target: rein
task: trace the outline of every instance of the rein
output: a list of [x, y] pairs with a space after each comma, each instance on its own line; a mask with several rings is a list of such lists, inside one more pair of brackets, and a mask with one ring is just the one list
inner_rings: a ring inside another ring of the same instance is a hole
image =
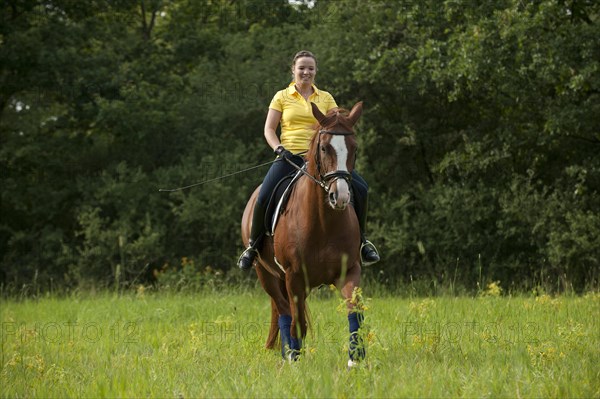
[[327, 134], [341, 136], [347, 136], [354, 135], [354, 132], [340, 131], [332, 131], [323, 129], [319, 131], [315, 160], [317, 169], [320, 179], [318, 179], [306, 171], [305, 168], [298, 167], [295, 163], [287, 159], [285, 160], [296, 169], [308, 177], [325, 190], [325, 192], [329, 193], [329, 187], [337, 180], [341, 178], [345, 180], [350, 184], [352, 177], [351, 173], [339, 170], [327, 173], [324, 176], [321, 172], [320, 145], [320, 140], [321, 134]]
[[284, 158], [287, 162], [297, 170], [312, 180], [318, 185], [321, 186], [327, 193], [329, 190], [328, 185], [327, 185], [322, 181], [317, 179], [305, 170], [305, 168], [297, 166], [295, 163], [290, 160], [286, 158]]

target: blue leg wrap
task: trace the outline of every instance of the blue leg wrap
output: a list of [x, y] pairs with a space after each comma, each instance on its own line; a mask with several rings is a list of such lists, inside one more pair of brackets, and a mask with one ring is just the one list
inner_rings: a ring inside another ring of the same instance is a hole
[[298, 352], [299, 352], [302, 346], [302, 340], [297, 338], [291, 337], [291, 345], [290, 347], [293, 351]]
[[280, 329], [281, 343], [281, 351], [283, 359], [288, 359], [288, 355], [292, 360], [296, 360], [299, 354], [302, 344], [302, 339], [293, 338], [291, 335], [291, 327], [292, 317], [288, 315], [280, 315], [278, 320], [278, 324]]
[[364, 320], [364, 316], [359, 313], [351, 313], [348, 315], [349, 329], [350, 334], [349, 343], [349, 356], [351, 360], [361, 360], [365, 358], [366, 354], [366, 349], [363, 340], [358, 331], [362, 325]]
[[281, 343], [281, 349], [282, 357], [286, 359], [286, 352], [290, 349], [292, 345], [291, 341], [292, 341], [290, 330], [291, 326], [292, 318], [290, 315], [280, 315], [278, 321], [280, 331]]

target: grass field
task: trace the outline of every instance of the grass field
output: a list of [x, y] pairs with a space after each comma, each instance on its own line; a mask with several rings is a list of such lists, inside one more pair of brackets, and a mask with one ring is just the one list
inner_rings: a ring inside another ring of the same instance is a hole
[[391, 296], [371, 298], [366, 312], [368, 348], [367, 360], [356, 369], [347, 370], [347, 320], [344, 313], [337, 310], [340, 300], [326, 289], [314, 293], [309, 300], [313, 325], [312, 332], [305, 341], [305, 351], [300, 361], [292, 363], [282, 362], [279, 351], [263, 349], [271, 307], [263, 292], [178, 294], [150, 293], [141, 289], [136, 293], [121, 295], [107, 294], [1, 302], [2, 341], [0, 371], [0, 397], [7, 397], [438, 397], [600, 397], [600, 294], [577, 297], [510, 297], [502, 296], [464, 297], [398, 298]]

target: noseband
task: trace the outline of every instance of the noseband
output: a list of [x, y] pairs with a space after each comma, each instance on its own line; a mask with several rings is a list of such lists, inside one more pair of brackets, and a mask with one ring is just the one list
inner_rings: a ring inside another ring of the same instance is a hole
[[319, 131], [319, 134], [315, 159], [316, 164], [317, 172], [321, 180], [313, 179], [327, 192], [329, 192], [329, 188], [333, 183], [339, 179], [343, 179], [347, 181], [350, 186], [352, 180], [352, 176], [350, 172], [341, 170], [337, 170], [332, 172], [329, 172], [323, 175], [321, 171], [320, 143], [321, 134], [327, 134], [335, 136], [349, 136], [354, 134], [353, 132], [339, 131], [332, 131], [323, 129]]

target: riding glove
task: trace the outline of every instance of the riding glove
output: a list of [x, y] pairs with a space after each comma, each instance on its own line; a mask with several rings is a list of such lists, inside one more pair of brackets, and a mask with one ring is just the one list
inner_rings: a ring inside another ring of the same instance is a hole
[[293, 153], [287, 150], [281, 145], [279, 145], [274, 151], [274, 153], [278, 156], [283, 159], [291, 160], [294, 155]]

